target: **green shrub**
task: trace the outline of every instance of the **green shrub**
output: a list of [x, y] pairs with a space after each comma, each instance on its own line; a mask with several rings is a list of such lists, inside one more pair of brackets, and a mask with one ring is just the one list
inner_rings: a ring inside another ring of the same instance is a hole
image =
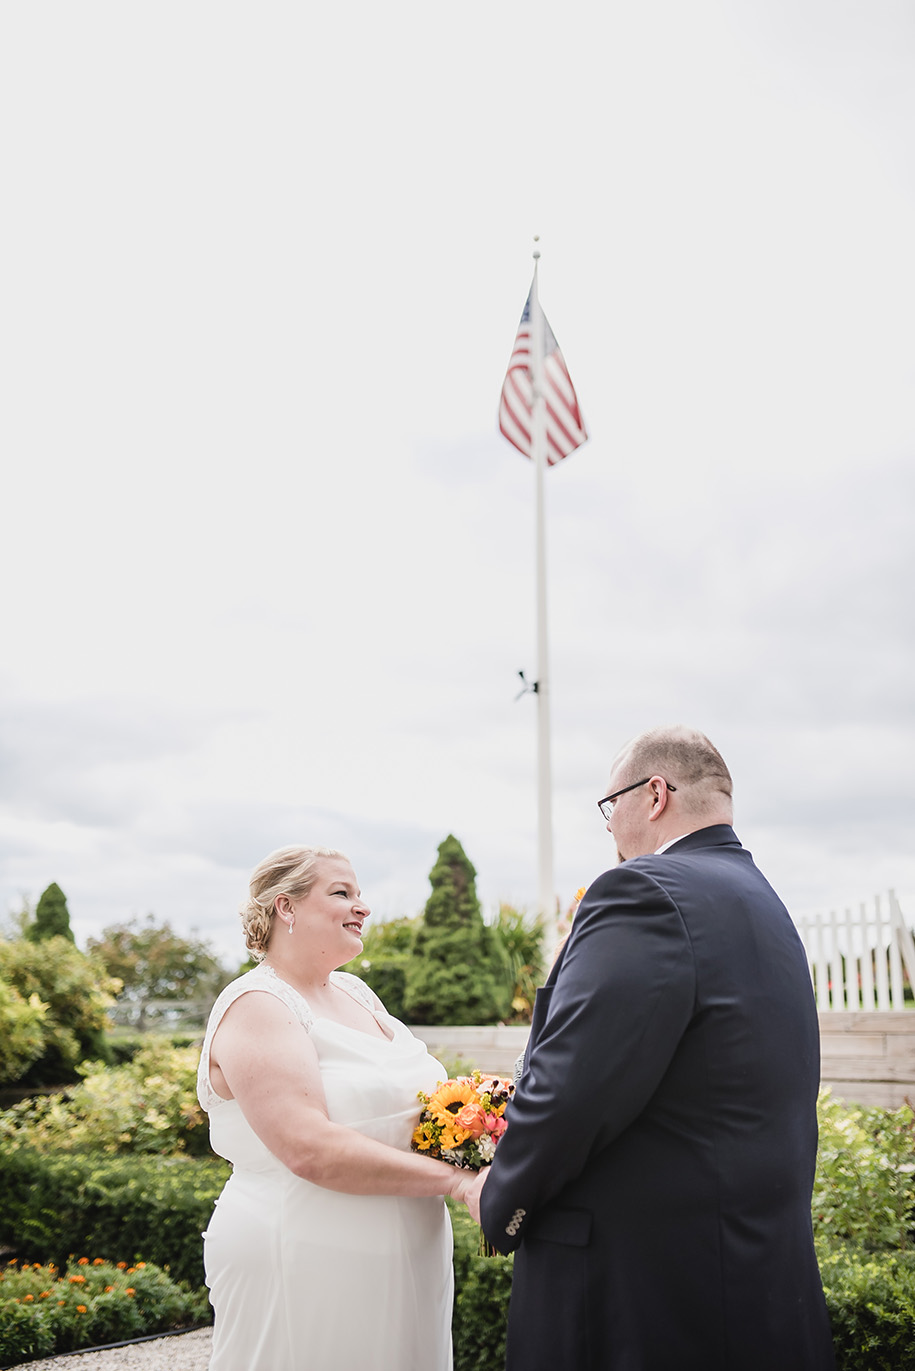
[[203, 1035], [199, 1032], [179, 1031], [138, 1031], [127, 1028], [120, 1028], [116, 1026], [110, 1034], [108, 1040], [111, 1056], [111, 1064], [115, 1066], [123, 1065], [133, 1060], [137, 1054], [155, 1043], [164, 1042], [175, 1048], [197, 1047], [198, 1052]]
[[196, 1099], [196, 1071], [199, 1054], [195, 1048], [175, 1049], [167, 1039], [148, 1038], [141, 1050], [122, 1066], [108, 1069], [95, 1062], [81, 1068], [83, 1082], [59, 1094], [29, 1098], [0, 1113], [0, 1137], [17, 1137], [41, 1149], [71, 1150], [76, 1148], [106, 1152], [163, 1153], [190, 1152], [199, 1156], [208, 1154], [207, 1120]]
[[40, 1054], [22, 1074], [15, 1077], [0, 1077], [0, 1084], [12, 1084], [20, 1081], [27, 1086], [56, 1086], [77, 1079], [76, 1066], [85, 1059], [110, 1060], [106, 1032], [108, 1025], [107, 1010], [112, 1004], [120, 983], [108, 976], [65, 937], [54, 936], [35, 943], [26, 939], [0, 940], [0, 981], [13, 988], [23, 1000], [34, 1003], [32, 996], [48, 1007], [42, 1022], [43, 1039]]
[[206, 1228], [216, 1199], [229, 1174], [228, 1164], [217, 1158], [126, 1156], [77, 1152], [45, 1152], [10, 1139], [0, 1141], [0, 1243], [29, 1260], [52, 1261], [62, 1267], [71, 1252], [104, 1252], [109, 1259], [134, 1264], [139, 1260], [153, 1262], [169, 1271], [171, 1277], [197, 1287], [203, 1284], [202, 1231]]
[[511, 1023], [530, 1023], [537, 988], [543, 984], [545, 973], [543, 950], [543, 921], [538, 915], [533, 918], [507, 904], [501, 903], [495, 920], [490, 926], [492, 937], [501, 950], [501, 956], [507, 966], [512, 991], [511, 1002]]
[[12, 1261], [0, 1274], [0, 1363], [10, 1367], [27, 1359], [125, 1339], [207, 1321], [210, 1312], [202, 1293], [183, 1290], [164, 1272], [148, 1262], [132, 1266], [82, 1257], [65, 1271], [54, 1265], [18, 1265]]
[[908, 1105], [896, 1110], [847, 1106], [823, 1090], [818, 1103], [820, 1138], [812, 1209], [815, 1232], [827, 1239], [851, 1240], [872, 1251], [904, 1251], [912, 1249], [915, 1217], [915, 1193], [912, 1182], [915, 1169], [915, 1117]]
[[482, 1367], [498, 1368], [504, 1364], [508, 1304], [511, 1290], [513, 1258], [509, 1256], [480, 1257], [480, 1231], [464, 1206], [459, 1206], [449, 1201], [454, 1238], [455, 1297], [452, 1325], [455, 1371], [478, 1371]]
[[50, 1318], [39, 1308], [0, 1300], [0, 1366], [11, 1367], [30, 1360], [43, 1358], [55, 1351], [55, 1336]]
[[838, 1371], [915, 1371], [915, 1265], [911, 1256], [898, 1256], [890, 1253], [868, 1254], [850, 1244], [818, 1247], [818, 1258], [832, 1326]]
[[45, 1041], [45, 1029], [48, 1007], [34, 992], [27, 999], [13, 986], [0, 979], [0, 1082], [18, 1081], [26, 1071], [41, 1056]]

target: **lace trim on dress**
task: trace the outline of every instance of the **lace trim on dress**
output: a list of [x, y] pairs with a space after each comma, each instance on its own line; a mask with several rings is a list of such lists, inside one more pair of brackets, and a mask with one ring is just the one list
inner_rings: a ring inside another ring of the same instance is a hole
[[340, 971], [331, 972], [331, 979], [347, 991], [374, 1015], [377, 1009], [374, 996], [372, 992], [365, 982], [353, 974]]
[[[262, 964], [235, 980], [221, 992], [214, 1004], [209, 1017], [199, 1063], [197, 1079], [197, 1096], [202, 1108], [208, 1113], [214, 1108], [229, 1102], [215, 1091], [210, 1080], [209, 1071], [211, 1044], [216, 1031], [226, 1011], [241, 995], [254, 990], [265, 991], [279, 999], [289, 1008], [308, 1033], [315, 1023], [315, 1016], [302, 995], [279, 977], [272, 965]], [[330, 977], [376, 1017], [376, 1008], [372, 992], [360, 978], [349, 973], [334, 970]]]
[[[214, 1108], [229, 1102], [215, 1091], [209, 1078], [210, 1049], [214, 1035], [227, 1009], [242, 995], [253, 990], [264, 991], [273, 995], [287, 1006], [308, 1032], [314, 1024], [315, 1017], [304, 998], [291, 986], [279, 978], [272, 967], [262, 964], [235, 980], [221, 992], [214, 1004], [209, 1017], [199, 1063], [197, 1079], [197, 1096], [202, 1108], [209, 1113]], [[352, 980], [359, 981], [357, 977], [347, 977], [347, 981]]]

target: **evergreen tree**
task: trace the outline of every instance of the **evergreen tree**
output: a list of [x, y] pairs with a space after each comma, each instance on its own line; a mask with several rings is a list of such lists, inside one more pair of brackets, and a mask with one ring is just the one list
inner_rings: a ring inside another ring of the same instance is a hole
[[462, 1025], [491, 1024], [505, 1017], [510, 1007], [512, 988], [504, 957], [483, 920], [475, 886], [476, 872], [458, 840], [450, 833], [438, 849], [438, 859], [430, 874], [431, 893], [421, 922], [418, 926], [407, 971], [404, 1004], [411, 1023]]
[[70, 926], [70, 918], [65, 895], [60, 886], [52, 882], [41, 895], [36, 909], [34, 921], [26, 928], [25, 935], [29, 941], [37, 943], [56, 936], [64, 937], [75, 944], [75, 939]]

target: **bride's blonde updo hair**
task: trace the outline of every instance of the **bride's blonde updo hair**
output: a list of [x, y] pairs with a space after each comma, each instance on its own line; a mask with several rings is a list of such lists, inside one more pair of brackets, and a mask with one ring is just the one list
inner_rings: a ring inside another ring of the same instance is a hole
[[317, 877], [316, 862], [318, 858], [334, 858], [348, 860], [341, 852], [325, 847], [288, 846], [272, 852], [255, 868], [250, 879], [249, 898], [241, 907], [240, 914], [247, 947], [255, 960], [263, 961], [275, 919], [275, 900], [283, 894], [295, 900], [308, 894]]

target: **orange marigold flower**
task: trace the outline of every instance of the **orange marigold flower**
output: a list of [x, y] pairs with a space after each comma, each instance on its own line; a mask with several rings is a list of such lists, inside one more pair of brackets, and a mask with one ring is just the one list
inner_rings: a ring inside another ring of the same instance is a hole
[[66, 1301], [60, 1298], [57, 1302], [59, 1306], [61, 1306], [65, 1305]]
[[105, 1287], [105, 1293], [109, 1293], [114, 1292], [115, 1288], [113, 1285], [109, 1285]]
[[69, 1277], [69, 1283], [85, 1283], [86, 1279], [83, 1275], [77, 1275]]
[[126, 1270], [127, 1263], [123, 1261], [117, 1262], [117, 1269], [122, 1270]]
[[39, 1299], [44, 1299], [50, 1297], [51, 1292], [47, 1290], [40, 1292]]
[[138, 1270], [145, 1269], [147, 1263], [143, 1262], [138, 1262], [137, 1264], [137, 1268]]
[[78, 1313], [84, 1313], [88, 1312], [87, 1310], [87, 1306], [80, 1304], [76, 1306]]
[[135, 1272], [137, 1268], [135, 1266], [131, 1266], [127, 1268], [127, 1274], [131, 1274]]
[[27, 1294], [24, 1298], [25, 1302], [34, 1302], [34, 1294]]
[[104, 1259], [100, 1258], [95, 1258], [92, 1264], [95, 1266], [99, 1266], [104, 1264]]
[[135, 1289], [131, 1287], [128, 1287], [125, 1292], [129, 1296], [133, 1296], [135, 1293]]

